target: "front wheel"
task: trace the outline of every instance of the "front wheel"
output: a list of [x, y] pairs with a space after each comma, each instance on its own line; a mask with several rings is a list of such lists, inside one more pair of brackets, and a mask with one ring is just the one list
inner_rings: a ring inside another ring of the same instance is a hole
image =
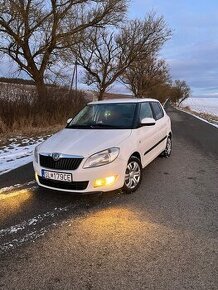
[[131, 193], [136, 191], [140, 185], [142, 178], [142, 168], [141, 163], [139, 159], [133, 156], [129, 159], [125, 173], [125, 180], [123, 188], [123, 191], [126, 193]]

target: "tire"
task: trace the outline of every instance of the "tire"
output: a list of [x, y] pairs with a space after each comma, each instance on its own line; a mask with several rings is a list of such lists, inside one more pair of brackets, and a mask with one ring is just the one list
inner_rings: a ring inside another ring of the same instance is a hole
[[166, 147], [164, 151], [162, 152], [161, 156], [166, 158], [170, 157], [172, 150], [172, 139], [169, 135], [167, 138]]
[[137, 157], [131, 156], [128, 162], [125, 174], [125, 178], [124, 185], [122, 189], [122, 191], [128, 194], [136, 191], [140, 185], [142, 178], [142, 166], [140, 161]]

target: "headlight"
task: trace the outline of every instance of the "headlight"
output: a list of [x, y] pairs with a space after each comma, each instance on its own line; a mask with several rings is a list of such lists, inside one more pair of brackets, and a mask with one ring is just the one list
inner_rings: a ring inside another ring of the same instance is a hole
[[38, 147], [37, 145], [34, 150], [34, 158], [36, 162], [37, 164], [39, 160]]
[[84, 168], [96, 167], [108, 164], [112, 162], [118, 157], [120, 150], [119, 148], [115, 147], [108, 149], [94, 154], [87, 159], [83, 167]]

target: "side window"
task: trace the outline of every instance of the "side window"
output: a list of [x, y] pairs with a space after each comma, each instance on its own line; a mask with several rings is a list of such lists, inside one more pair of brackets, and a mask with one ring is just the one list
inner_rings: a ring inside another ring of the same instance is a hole
[[157, 120], [161, 119], [164, 115], [164, 114], [163, 110], [158, 102], [151, 102], [151, 105], [155, 116], [155, 120]]
[[146, 103], [141, 103], [140, 112], [140, 116], [139, 114], [140, 121], [144, 118], [153, 118], [153, 115], [151, 107], [149, 103], [150, 102], [144, 102]]

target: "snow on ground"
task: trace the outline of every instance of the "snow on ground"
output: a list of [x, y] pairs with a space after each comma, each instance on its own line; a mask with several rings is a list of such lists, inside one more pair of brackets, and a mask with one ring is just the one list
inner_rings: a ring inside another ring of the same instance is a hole
[[183, 107], [183, 108], [188, 106], [192, 111], [195, 111], [200, 113], [213, 115], [218, 117], [218, 98], [203, 98], [191, 97], [182, 102], [183, 103], [179, 106]]
[[44, 137], [22, 138], [20, 137], [8, 139], [9, 143], [10, 144], [0, 147], [0, 175], [4, 173], [8, 172], [13, 169], [17, 168], [30, 162], [33, 160], [33, 151], [36, 145], [40, 144], [43, 140], [45, 140], [48, 136]]

